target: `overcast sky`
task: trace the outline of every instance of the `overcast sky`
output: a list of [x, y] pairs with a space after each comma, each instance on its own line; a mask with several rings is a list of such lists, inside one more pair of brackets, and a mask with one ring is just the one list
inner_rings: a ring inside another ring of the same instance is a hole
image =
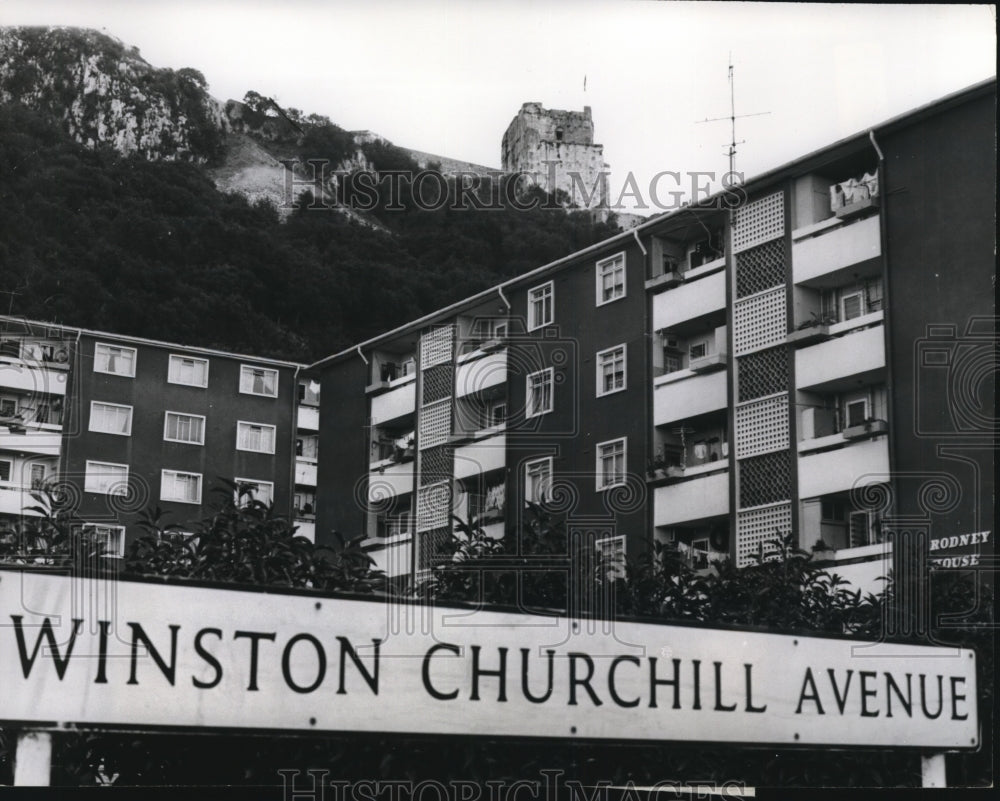
[[249, 88], [306, 112], [323, 114], [346, 129], [370, 129], [403, 146], [499, 168], [501, 135], [523, 102], [536, 100], [553, 109], [592, 107], [596, 136], [610, 165], [612, 200], [631, 171], [643, 187], [657, 171], [725, 171], [729, 123], [697, 121], [730, 114], [727, 68], [731, 52], [735, 68], [736, 114], [771, 113], [738, 121], [737, 169], [751, 176], [996, 73], [995, 6], [556, 1], [548, 0], [493, 2], [278, 0], [145, 0], [141, 2], [0, 0], [0, 24], [64, 24], [98, 28], [138, 47], [146, 60], [158, 67], [193, 67], [203, 72], [215, 97], [240, 99]]

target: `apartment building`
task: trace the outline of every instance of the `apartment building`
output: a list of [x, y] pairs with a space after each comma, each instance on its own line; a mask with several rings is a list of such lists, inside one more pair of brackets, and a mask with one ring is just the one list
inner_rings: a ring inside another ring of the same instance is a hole
[[[274, 504], [279, 514], [289, 515], [300, 493], [315, 493], [315, 485], [301, 471], [296, 454], [307, 449], [296, 423], [299, 405], [299, 364], [4, 317], [0, 324], [0, 511], [8, 520], [31, 514], [31, 490], [56, 487], [85, 527], [93, 528], [106, 539], [107, 555], [124, 556], [127, 540], [142, 533], [136, 524], [140, 511], [158, 506], [165, 514], [162, 522], [176, 524], [182, 529], [212, 513], [223, 478], [240, 482], [259, 500]], [[315, 442], [307, 453], [315, 461]], [[294, 508], [306, 514], [305, 501]]]
[[924, 537], [924, 547], [977, 539], [975, 561], [992, 548], [994, 313], [995, 80], [990, 80], [859, 133], [746, 182], [743, 186], [678, 210], [311, 365], [322, 386], [317, 530], [364, 534], [372, 557], [393, 576], [416, 577], [431, 567], [457, 516], [477, 522], [492, 537], [516, 533], [527, 501], [545, 500], [577, 535], [605, 553], [634, 555], [656, 543], [673, 543], [697, 570], [726, 555], [742, 568], [776, 555], [775, 541], [786, 537], [869, 590], [892, 566], [889, 532]]

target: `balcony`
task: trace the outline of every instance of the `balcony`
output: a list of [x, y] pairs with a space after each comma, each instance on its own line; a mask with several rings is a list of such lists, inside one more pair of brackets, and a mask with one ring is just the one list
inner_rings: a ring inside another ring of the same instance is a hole
[[718, 271], [697, 280], [692, 280], [689, 274], [684, 283], [669, 291], [656, 294], [653, 299], [653, 330], [672, 329], [683, 323], [725, 308], [726, 290], [726, 276], [724, 271]]
[[698, 415], [727, 408], [727, 388], [726, 371], [720, 370], [701, 374], [697, 374], [690, 370], [681, 370], [662, 376], [654, 381], [654, 425], [659, 426]]
[[499, 469], [504, 468], [506, 464], [506, 435], [502, 432], [485, 432], [487, 436], [456, 448], [454, 452], [454, 463], [455, 477], [459, 479], [467, 478]]
[[507, 379], [507, 354], [505, 350], [487, 352], [483, 350], [474, 351], [463, 357], [458, 366], [456, 377], [456, 397], [461, 397], [496, 386], [505, 384]]
[[386, 390], [380, 394], [373, 396], [371, 400], [371, 417], [374, 424], [393, 420], [415, 412], [415, 376], [411, 375], [398, 379], [387, 386]]
[[723, 516], [729, 514], [729, 472], [727, 470], [657, 487], [654, 493], [654, 526], [670, 526], [716, 516]]
[[[807, 498], [848, 491], [853, 488], [876, 483], [884, 483], [889, 471], [888, 437], [880, 436], [878, 438], [855, 441], [843, 447], [825, 451], [800, 455], [798, 462], [799, 495]], [[832, 435], [843, 442], [843, 435]]]
[[828, 332], [836, 338], [796, 350], [795, 355], [797, 389], [830, 388], [847, 378], [862, 382], [874, 380], [885, 367], [884, 329], [881, 323], [884, 313], [879, 311], [868, 315], [830, 326]]
[[67, 374], [66, 370], [40, 366], [4, 356], [0, 358], [0, 388], [10, 389], [27, 393], [35, 397], [46, 394], [64, 396], [66, 392]]
[[319, 411], [318, 407], [310, 406], [299, 406], [297, 416], [297, 428], [300, 430], [319, 431]]
[[793, 262], [792, 271], [794, 283], [807, 283], [881, 255], [880, 234], [880, 216], [876, 214], [854, 222], [838, 224], [836, 218], [793, 232], [792, 258]]
[[317, 464], [298, 460], [297, 459], [295, 467], [295, 483], [299, 485], [316, 486], [317, 482]]
[[380, 463], [373, 465], [369, 474], [368, 491], [369, 501], [383, 500], [412, 492], [414, 487], [415, 469], [413, 460], [401, 463]]
[[46, 430], [35, 430], [27, 429], [20, 433], [22, 428], [17, 428], [17, 433], [13, 430], [0, 426], [0, 451], [12, 451], [38, 455], [59, 457], [62, 437], [57, 426], [54, 431]]

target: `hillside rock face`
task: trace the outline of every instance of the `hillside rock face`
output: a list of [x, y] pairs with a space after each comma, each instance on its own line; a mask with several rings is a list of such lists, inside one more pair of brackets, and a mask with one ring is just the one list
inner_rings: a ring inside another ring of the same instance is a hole
[[95, 31], [69, 28], [0, 27], [0, 102], [15, 102], [46, 112], [63, 121], [69, 134], [84, 146], [108, 145], [124, 155], [137, 154], [149, 160], [176, 159], [203, 162], [220, 156], [228, 124], [222, 105], [207, 94], [204, 77], [195, 69], [170, 70], [153, 68], [134, 49], [111, 37]]

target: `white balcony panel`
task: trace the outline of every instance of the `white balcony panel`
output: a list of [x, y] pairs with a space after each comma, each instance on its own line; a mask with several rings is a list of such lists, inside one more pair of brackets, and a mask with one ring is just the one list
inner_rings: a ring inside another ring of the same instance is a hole
[[47, 431], [34, 431], [28, 430], [21, 434], [7, 433], [7, 428], [0, 428], [0, 451], [10, 451], [56, 457], [60, 455], [61, 434]]
[[411, 380], [386, 392], [373, 396], [371, 402], [371, 415], [373, 424], [389, 421], [414, 412], [415, 408], [415, 394], [416, 382]]
[[662, 425], [700, 414], [726, 408], [727, 404], [727, 391], [726, 370], [703, 374], [693, 374], [679, 380], [659, 384], [654, 390], [654, 425]]
[[310, 406], [299, 406], [297, 418], [297, 428], [301, 430], [318, 431], [319, 427], [319, 411], [318, 407]]
[[35, 394], [65, 395], [68, 373], [64, 370], [51, 370], [27, 364], [16, 360], [0, 360], [0, 388], [12, 389]]
[[816, 387], [852, 376], [869, 373], [885, 368], [884, 327], [879, 325], [850, 333], [809, 347], [799, 349], [795, 353], [796, 382], [799, 389]]
[[37, 516], [36, 512], [24, 511], [25, 507], [36, 505], [36, 501], [30, 494], [30, 490], [17, 485], [0, 485], [0, 514], [16, 516]]
[[726, 515], [729, 511], [729, 472], [725, 471], [707, 476], [678, 482], [656, 488], [654, 496], [654, 526], [668, 526], [715, 516]]
[[885, 482], [889, 473], [888, 439], [884, 435], [872, 440], [858, 441], [838, 449], [812, 454], [800, 455], [798, 462], [799, 495], [803, 498], [810, 498], [849, 490], [856, 487]]
[[311, 542], [315, 543], [315, 520], [295, 520], [294, 524], [296, 528], [295, 536], [303, 536]]
[[[412, 536], [408, 535], [384, 541], [370, 540], [364, 543], [366, 552], [374, 561], [373, 570], [383, 570], [388, 577], [394, 577], [411, 573]], [[367, 548], [368, 544], [379, 542], [379, 544]]]
[[301, 485], [316, 486], [317, 482], [317, 464], [308, 462], [297, 461], [295, 469], [295, 483]]
[[369, 474], [368, 491], [369, 502], [380, 502], [404, 494], [412, 492], [414, 487], [415, 462], [411, 460], [404, 463], [389, 465], [373, 471]]
[[725, 304], [725, 270], [681, 285], [673, 289], [655, 295], [653, 299], [653, 318], [654, 330], [670, 329], [681, 323], [724, 308]]
[[838, 226], [813, 237], [794, 242], [792, 250], [793, 266], [793, 279], [795, 283], [806, 282], [836, 271], [881, 255], [879, 214], [850, 224]]
[[456, 396], [460, 397], [505, 383], [507, 378], [507, 350], [488, 354], [483, 357], [466, 361], [458, 366], [456, 381]]
[[504, 467], [506, 462], [506, 437], [504, 433], [459, 447], [454, 451], [455, 477], [461, 479], [466, 478]]

